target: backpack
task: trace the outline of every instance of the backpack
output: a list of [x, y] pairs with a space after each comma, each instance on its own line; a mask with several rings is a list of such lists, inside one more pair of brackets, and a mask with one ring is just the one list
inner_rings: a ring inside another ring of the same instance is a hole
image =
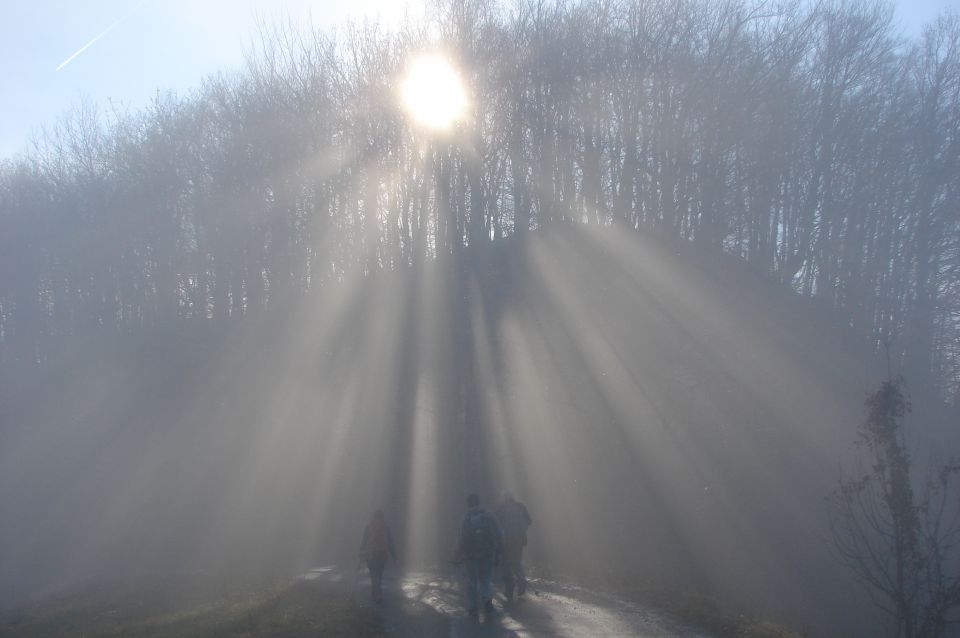
[[464, 522], [464, 542], [463, 551], [469, 557], [481, 557], [492, 553], [495, 548], [495, 542], [486, 513], [481, 510], [468, 512]]

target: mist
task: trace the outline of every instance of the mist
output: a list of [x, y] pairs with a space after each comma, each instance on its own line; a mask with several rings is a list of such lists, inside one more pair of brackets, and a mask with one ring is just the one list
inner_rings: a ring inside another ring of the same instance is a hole
[[[321, 565], [353, 566], [364, 524], [375, 509], [385, 510], [407, 569], [442, 570], [453, 552], [467, 492], [493, 505], [504, 488], [517, 492], [535, 515], [526, 560], [543, 577], [622, 591], [642, 586], [697, 591], [814, 635], [877, 635], [869, 596], [834, 552], [826, 500], [852, 452], [868, 392], [890, 376], [903, 376], [913, 403], [910, 442], [919, 475], [960, 451], [960, 143], [960, 19], [945, 14], [913, 42], [898, 34], [883, 3], [691, 2], [439, 3], [430, 22], [387, 29], [368, 23], [336, 34], [284, 19], [264, 26], [243, 70], [211, 77], [189, 95], [162, 93], [142, 112], [109, 112], [83, 103], [25, 155], [0, 162], [0, 606], [10, 607], [98, 579], [248, 573], [291, 576]], [[426, 53], [447, 61], [464, 87], [463, 112], [431, 129], [405, 110], [401, 88], [411, 59]]]

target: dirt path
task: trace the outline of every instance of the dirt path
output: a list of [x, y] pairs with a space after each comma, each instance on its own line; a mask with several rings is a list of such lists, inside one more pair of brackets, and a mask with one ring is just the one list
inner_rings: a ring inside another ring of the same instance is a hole
[[[631, 636], [641, 638], [711, 638], [702, 632], [651, 609], [583, 589], [535, 579], [531, 581], [527, 595], [509, 605], [500, 593], [495, 600], [496, 613], [478, 621], [466, 617], [458, 584], [454, 575], [446, 576], [415, 572], [385, 579], [385, 602], [372, 606], [378, 611], [388, 636], [462, 638], [518, 638], [531, 637], [594, 638]], [[353, 588], [358, 600], [365, 606], [369, 605], [369, 581], [365, 574], [346, 575], [333, 568], [321, 568], [308, 573], [305, 578], [321, 578], [340, 582]]]

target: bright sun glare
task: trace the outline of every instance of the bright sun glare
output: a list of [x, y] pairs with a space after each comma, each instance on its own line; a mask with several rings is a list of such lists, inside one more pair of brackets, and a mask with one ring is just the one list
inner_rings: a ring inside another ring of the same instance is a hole
[[404, 107], [414, 120], [418, 123], [432, 129], [447, 129], [458, 119], [464, 115], [467, 104], [466, 92], [458, 74], [452, 65], [440, 55], [423, 55], [412, 60], [401, 83], [401, 100]]

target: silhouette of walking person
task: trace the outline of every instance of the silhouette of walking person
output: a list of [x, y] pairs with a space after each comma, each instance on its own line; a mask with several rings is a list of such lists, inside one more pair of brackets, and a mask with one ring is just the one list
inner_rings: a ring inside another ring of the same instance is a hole
[[525, 505], [515, 499], [512, 490], [504, 490], [501, 503], [496, 512], [496, 516], [503, 533], [503, 548], [501, 562], [505, 596], [508, 602], [513, 600], [515, 587], [517, 596], [522, 596], [525, 592], [527, 583], [522, 562], [522, 552], [527, 543], [527, 528], [533, 523]]
[[467, 578], [466, 601], [469, 615], [474, 618], [479, 617], [479, 604], [483, 605], [484, 611], [488, 616], [494, 612], [492, 600], [493, 592], [491, 581], [492, 572], [497, 562], [502, 546], [502, 535], [496, 519], [480, 506], [480, 500], [478, 494], [469, 494], [466, 500], [468, 510], [462, 519], [457, 554], [464, 564]]
[[371, 581], [371, 597], [374, 602], [379, 602], [383, 600], [382, 583], [383, 573], [389, 557], [397, 561], [393, 537], [382, 510], [376, 510], [371, 521], [367, 525], [364, 530], [360, 554], [366, 561]]

